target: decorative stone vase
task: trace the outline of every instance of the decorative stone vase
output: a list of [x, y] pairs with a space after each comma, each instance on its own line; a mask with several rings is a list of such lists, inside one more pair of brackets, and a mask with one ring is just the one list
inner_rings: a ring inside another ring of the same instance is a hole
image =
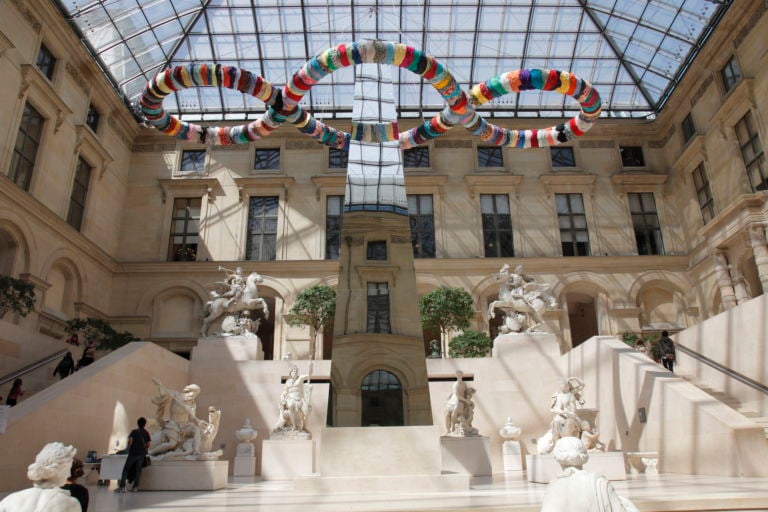
[[511, 441], [516, 441], [520, 436], [522, 431], [520, 427], [516, 426], [512, 421], [511, 417], [507, 417], [506, 422], [503, 427], [499, 431], [499, 435], [506, 440]]
[[254, 440], [258, 436], [258, 432], [251, 427], [250, 420], [251, 419], [247, 418], [243, 427], [242, 427], [235, 432], [236, 438], [242, 443], [249, 443]]

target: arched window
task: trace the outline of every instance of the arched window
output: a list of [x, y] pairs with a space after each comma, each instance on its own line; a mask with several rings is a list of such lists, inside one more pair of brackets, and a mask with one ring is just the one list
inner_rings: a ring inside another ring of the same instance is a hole
[[361, 426], [404, 426], [402, 386], [398, 378], [392, 373], [382, 370], [376, 370], [366, 375], [361, 384], [362, 411]]

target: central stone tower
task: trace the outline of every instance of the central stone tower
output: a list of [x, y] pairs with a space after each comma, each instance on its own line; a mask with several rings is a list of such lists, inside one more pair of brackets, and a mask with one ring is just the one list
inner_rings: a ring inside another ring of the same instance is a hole
[[355, 96], [343, 218], [341, 231], [340, 268], [332, 356], [329, 424], [336, 427], [433, 425], [421, 324], [419, 314], [409, 219], [391, 78], [386, 76], [381, 64], [363, 64], [356, 67]]

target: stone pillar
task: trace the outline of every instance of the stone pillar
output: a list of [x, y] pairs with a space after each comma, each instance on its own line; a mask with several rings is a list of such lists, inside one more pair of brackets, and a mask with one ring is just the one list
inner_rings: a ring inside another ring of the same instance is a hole
[[766, 232], [765, 225], [761, 223], [750, 224], [748, 229], [749, 243], [753, 252], [762, 288], [763, 293], [768, 293], [768, 244], [766, 241]]
[[737, 302], [728, 264], [724, 250], [718, 249], [712, 252], [712, 255], [715, 260], [715, 270], [717, 278], [717, 283], [719, 288], [724, 309], [730, 309], [736, 306]]
[[732, 268], [731, 272], [737, 304], [741, 305], [747, 302], [751, 297], [746, 280], [741, 271], [737, 268]]

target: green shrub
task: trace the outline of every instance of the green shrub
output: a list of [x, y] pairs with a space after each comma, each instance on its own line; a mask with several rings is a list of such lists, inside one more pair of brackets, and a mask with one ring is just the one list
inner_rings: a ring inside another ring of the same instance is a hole
[[8, 312], [12, 312], [24, 317], [30, 312], [34, 310], [35, 302], [36, 298], [33, 284], [24, 280], [4, 275], [0, 275], [0, 319]]
[[466, 358], [485, 357], [489, 356], [492, 346], [492, 340], [486, 333], [472, 330], [468, 330], [452, 339], [449, 343], [449, 355], [453, 358]]

